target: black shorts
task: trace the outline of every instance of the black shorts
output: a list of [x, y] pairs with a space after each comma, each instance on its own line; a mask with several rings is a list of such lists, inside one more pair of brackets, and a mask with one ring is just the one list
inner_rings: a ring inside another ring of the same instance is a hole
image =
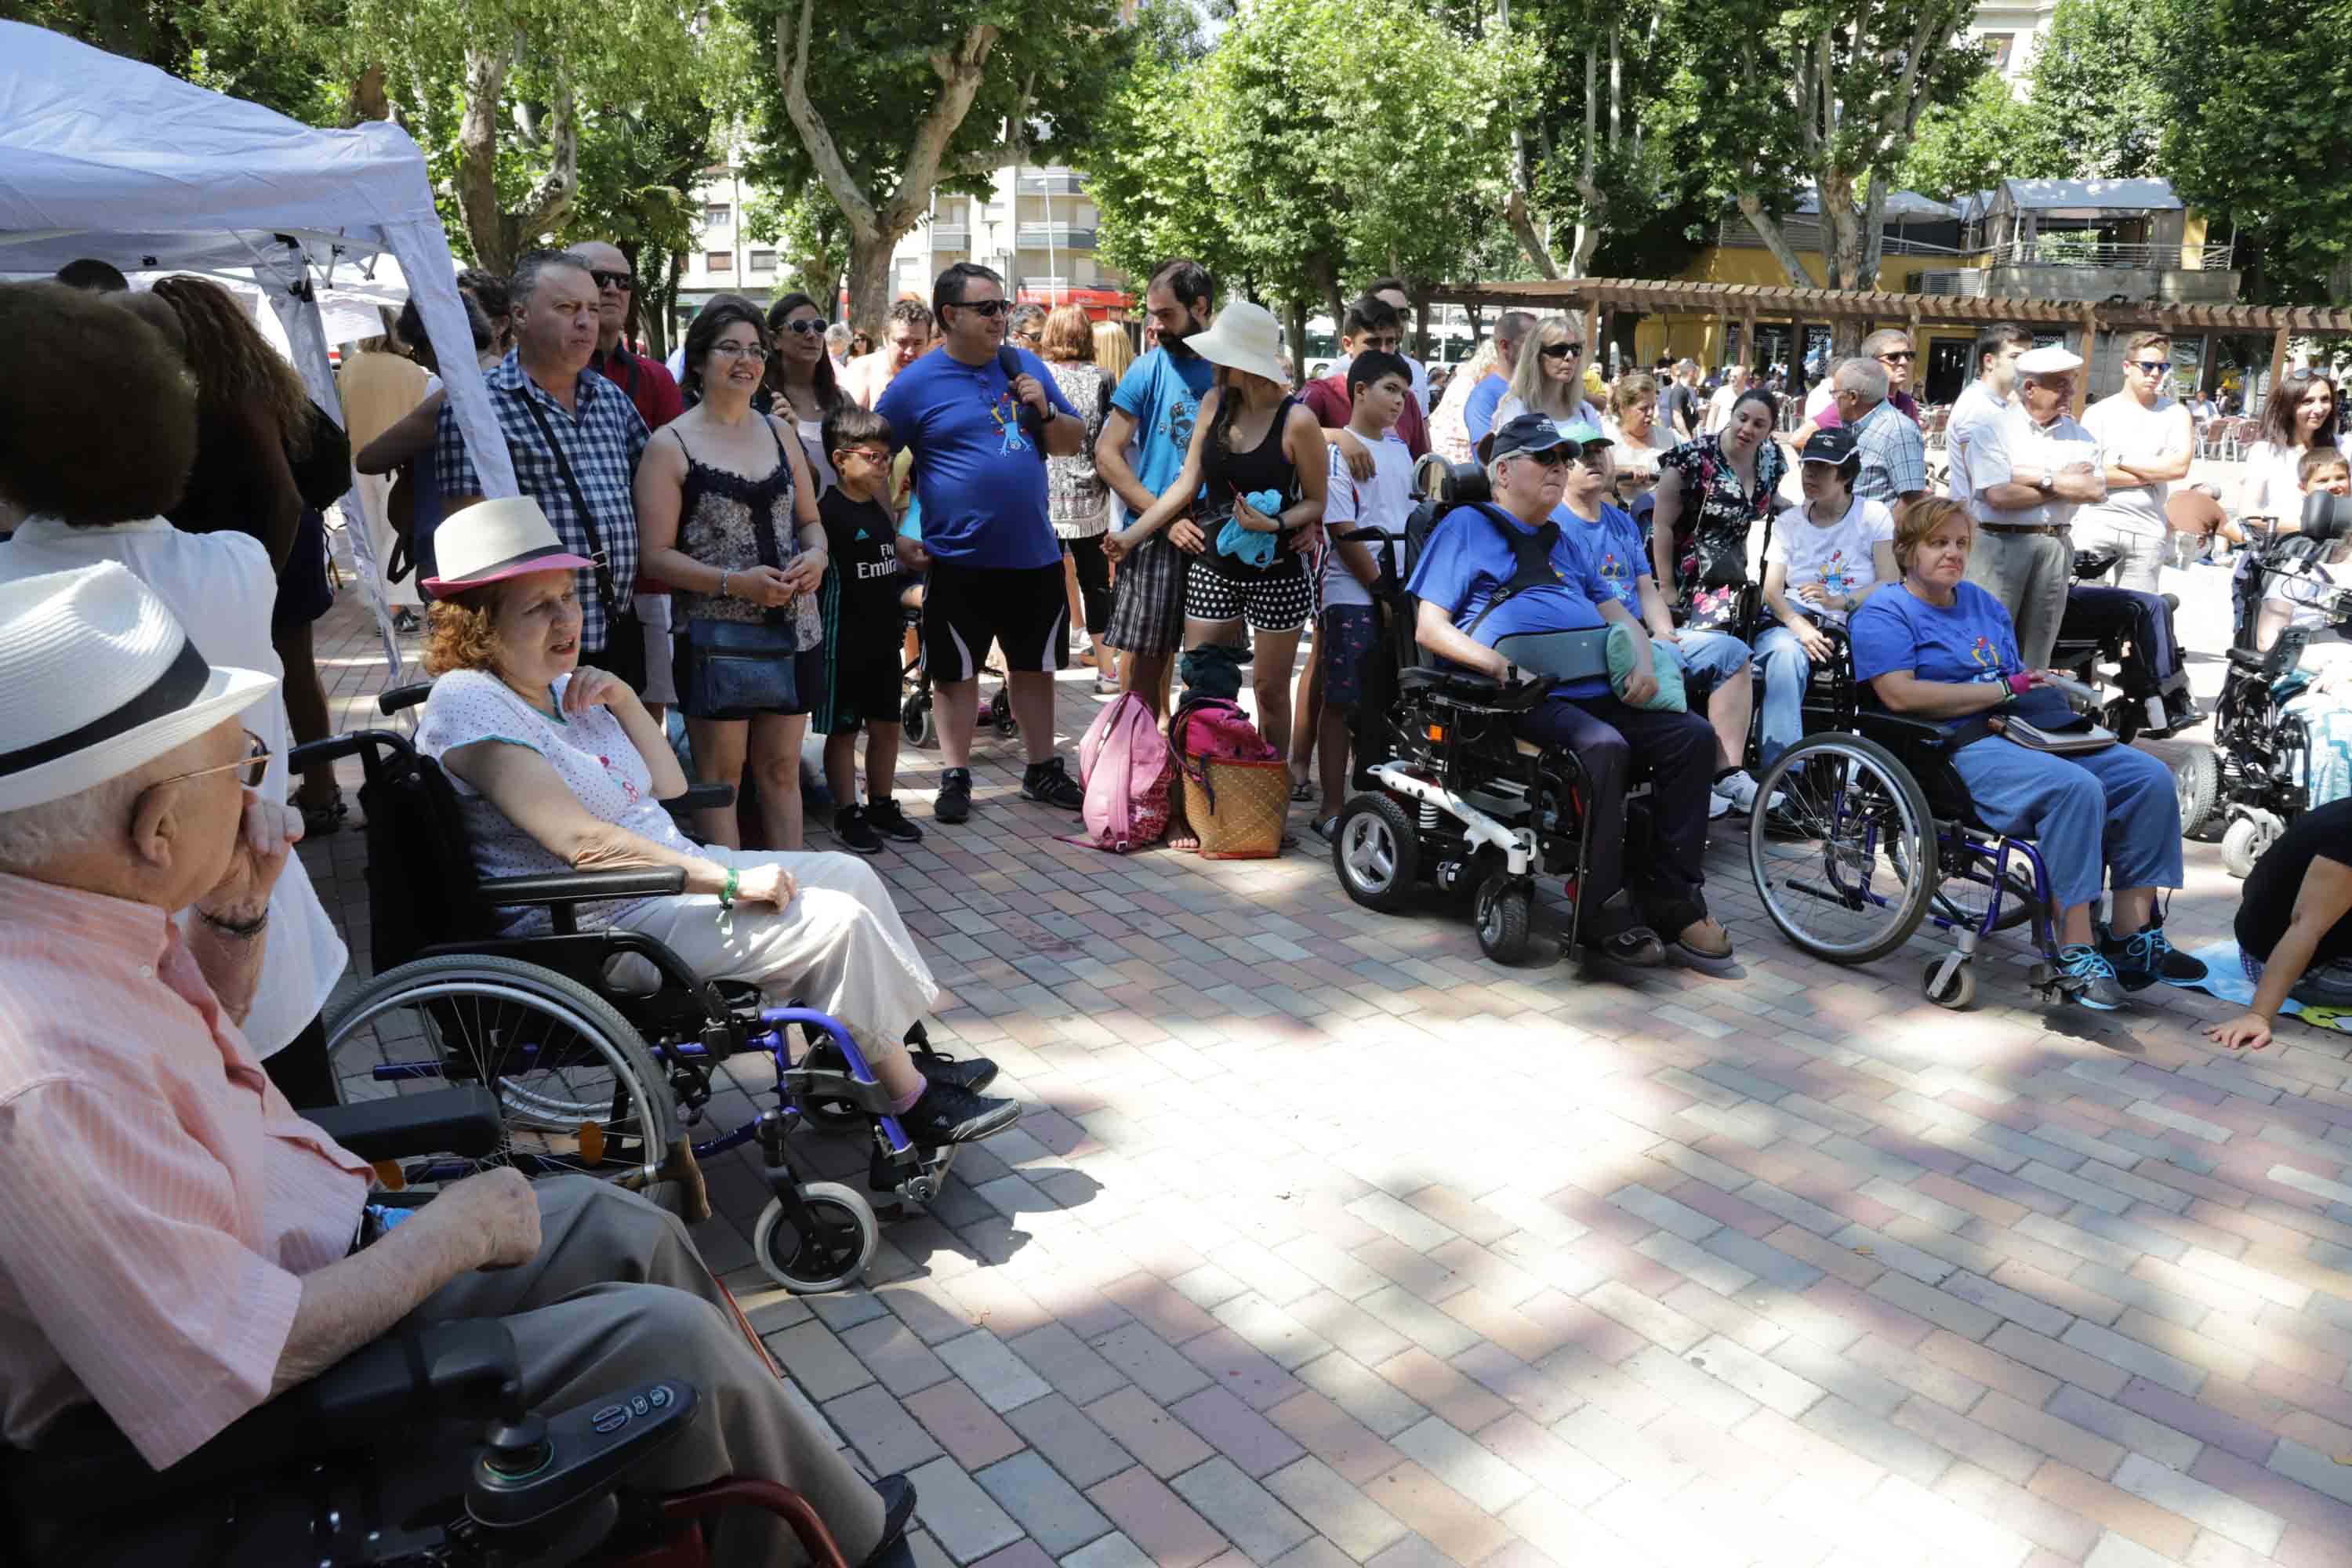
[[823, 734], [853, 734], [870, 722], [895, 723], [900, 722], [903, 676], [897, 642], [882, 647], [846, 649], [826, 660], [827, 683], [823, 700], [812, 709], [812, 728]]
[[925, 658], [933, 683], [948, 684], [977, 678], [992, 641], [1002, 646], [1007, 672], [1056, 671], [1067, 667], [1068, 607], [1064, 570], [1059, 561], [1037, 568], [969, 568], [934, 558], [929, 564], [924, 606]]

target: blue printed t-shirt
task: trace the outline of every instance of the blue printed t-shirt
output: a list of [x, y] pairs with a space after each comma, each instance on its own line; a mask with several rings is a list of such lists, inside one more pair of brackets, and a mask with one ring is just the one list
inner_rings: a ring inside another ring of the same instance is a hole
[[1552, 514], [1562, 526], [1565, 538], [1580, 558], [1588, 575], [1593, 577], [1638, 621], [1643, 614], [1637, 585], [1640, 578], [1653, 572], [1642, 530], [1633, 518], [1616, 507], [1603, 501], [1600, 518], [1592, 522], [1581, 519], [1564, 504]]
[[[895, 439], [914, 455], [924, 548], [936, 559], [967, 568], [1018, 569], [1051, 566], [1060, 560], [1060, 544], [1048, 520], [1046, 467], [1034, 437], [1021, 424], [1023, 406], [1011, 392], [1009, 378], [993, 359], [978, 366], [963, 363], [940, 348], [921, 357], [893, 379], [876, 409], [890, 424]], [[1021, 372], [1039, 380], [1055, 408], [1076, 417], [1041, 360], [1016, 349]]]
[[1489, 373], [1471, 392], [1464, 409], [1465, 426], [1473, 443], [1482, 439], [1492, 431], [1496, 411], [1508, 390], [1508, 379], [1499, 374]]
[[[1849, 629], [1855, 679], [1864, 682], [1893, 671], [1910, 669], [1918, 679], [1951, 683], [2002, 680], [2025, 669], [2010, 616], [1997, 599], [1983, 588], [1964, 581], [1958, 585], [1956, 602], [1948, 608], [1929, 604], [1900, 584], [1874, 594], [1851, 617]], [[1939, 725], [1948, 734], [1968, 718], [1941, 721]]]
[[1138, 456], [1133, 470], [1139, 484], [1158, 498], [1178, 479], [1191, 445], [1200, 401], [1214, 382], [1215, 365], [1195, 355], [1173, 356], [1157, 348], [1136, 361], [1122, 377], [1111, 398], [1112, 406], [1136, 420]]
[[[1516, 559], [1496, 523], [1532, 533], [1527, 525], [1501, 512], [1487, 513], [1472, 505], [1453, 511], [1428, 539], [1407, 588], [1419, 600], [1436, 605], [1477, 641], [1491, 647], [1502, 637], [1515, 634], [1591, 630], [1604, 625], [1596, 605], [1610, 595], [1607, 586], [1591, 574], [1572, 543], [1573, 533], [1565, 526], [1549, 556], [1558, 583], [1526, 589], [1509, 597], [1472, 631], [1468, 625], [1517, 572]], [[1571, 699], [1606, 695], [1610, 688], [1604, 677], [1561, 684], [1554, 690]]]

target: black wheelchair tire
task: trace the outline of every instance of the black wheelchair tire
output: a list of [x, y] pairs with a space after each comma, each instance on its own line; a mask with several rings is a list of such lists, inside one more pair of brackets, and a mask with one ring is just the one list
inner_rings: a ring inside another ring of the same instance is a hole
[[1499, 870], [1490, 874], [1479, 884], [1472, 914], [1482, 954], [1496, 963], [1507, 966], [1523, 962], [1528, 950], [1532, 911], [1532, 890], [1528, 879]]
[[753, 1238], [755, 1255], [769, 1276], [792, 1294], [822, 1294], [845, 1288], [861, 1278], [879, 1246], [878, 1222], [867, 1199], [848, 1185], [833, 1182], [814, 1182], [801, 1184], [799, 1197], [829, 1222], [851, 1226], [850, 1236], [826, 1247], [799, 1237], [784, 1220], [782, 1200], [772, 1197], [756, 1222]]
[[[2222, 772], [2220, 756], [2212, 747], [2200, 742], [2189, 742], [2177, 757], [2160, 755], [2174, 773], [2180, 808], [2183, 837], [2192, 837], [2206, 828], [2221, 800]], [[2144, 745], [2140, 748], [2153, 752], [2153, 748]]]
[[[1777, 758], [1759, 782], [1748, 835], [1748, 858], [1753, 883], [1769, 917], [1783, 936], [1810, 955], [1842, 964], [1857, 965], [1876, 961], [1901, 947], [1917, 929], [1935, 893], [1937, 879], [1937, 826], [1919, 783], [1888, 749], [1864, 737], [1843, 731], [1827, 731], [1808, 736]], [[1768, 805], [1776, 795], [1787, 795], [1790, 811], [1802, 809], [1790, 775], [1824, 758], [1832, 752], [1863, 763], [1880, 775], [1895, 793], [1908, 822], [1908, 841], [1888, 857], [1920, 869], [1906, 878], [1907, 891], [1900, 908], [1893, 910], [1888, 923], [1868, 940], [1849, 943], [1829, 943], [1801, 928], [1783, 909], [1765, 858], [1786, 841], [1767, 829]]]
[[[351, 1101], [340, 1053], [362, 1043], [362, 1032], [395, 1009], [473, 1001], [478, 1024], [481, 1001], [520, 1010], [520, 1023], [531, 1016], [568, 1027], [593, 1052], [635, 1108], [631, 1113], [645, 1148], [642, 1165], [583, 1165], [583, 1173], [645, 1184], [681, 1133], [677, 1110], [666, 1076], [635, 1028], [604, 999], [569, 976], [519, 960], [492, 955], [445, 954], [417, 960], [380, 974], [331, 1011], [324, 1024], [330, 1070], [334, 1075], [339, 1100]], [[527, 1126], [536, 1138], [573, 1110], [518, 1084], [498, 1089], [506, 1132], [500, 1152], [481, 1163], [516, 1163], [515, 1130]], [[460, 1079], [445, 1077], [409, 1079], [424, 1089], [437, 1089]]]
[[1418, 830], [1412, 815], [1394, 797], [1374, 791], [1352, 797], [1342, 810], [1333, 831], [1332, 855], [1335, 872], [1353, 902], [1380, 912], [1396, 912], [1410, 901], [1419, 880], [1421, 850]]
[[1941, 957], [1928, 962], [1923, 973], [1922, 987], [1923, 995], [1937, 1006], [1953, 1011], [1964, 1011], [1974, 1004], [1977, 985], [1973, 964], [1965, 960], [1955, 966], [1949, 981], [1940, 989], [1937, 984], [1937, 975], [1944, 962]]
[[917, 695], [907, 698], [901, 712], [902, 732], [907, 745], [920, 748], [929, 746], [933, 739], [932, 703], [927, 697]]

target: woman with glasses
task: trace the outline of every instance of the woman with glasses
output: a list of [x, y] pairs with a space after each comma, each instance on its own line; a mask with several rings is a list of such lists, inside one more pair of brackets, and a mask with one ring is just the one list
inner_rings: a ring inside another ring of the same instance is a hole
[[819, 494], [837, 482], [823, 440], [823, 420], [845, 400], [839, 387], [833, 361], [825, 349], [827, 323], [816, 302], [806, 293], [792, 292], [777, 300], [767, 315], [768, 338], [772, 347], [762, 390], [772, 401], [763, 407], [755, 397], [754, 408], [780, 416], [797, 428]]
[[[189, 532], [158, 515], [178, 500], [199, 443], [197, 384], [173, 344], [151, 321], [99, 295], [42, 282], [0, 287], [0, 333], [29, 373], [0, 382], [0, 421], [14, 437], [0, 449], [0, 499], [27, 514], [0, 554], [0, 582], [117, 562], [140, 577], [180, 622], [207, 663], [279, 676], [282, 666], [270, 637], [278, 582], [264, 544], [243, 531]], [[336, 1102], [319, 1014], [348, 958], [298, 856], [289, 856], [269, 899], [266, 953], [244, 1033], [279, 1090], [299, 1109]], [[248, 756], [241, 780], [271, 803], [288, 802], [290, 723], [281, 693], [247, 710]], [[108, 437], [105, 462], [71, 460], [100, 430]], [[68, 366], [105, 365], [104, 376], [68, 374]]]
[[[688, 331], [684, 364], [688, 388], [698, 399], [683, 416], [654, 435], [635, 471], [634, 493], [645, 568], [673, 585], [689, 647], [698, 643], [697, 621], [772, 630], [793, 650], [782, 665], [786, 678], [763, 709], [747, 718], [696, 677], [691, 657], [681, 673], [679, 700], [700, 781], [739, 786], [748, 762], [755, 780], [767, 848], [797, 851], [803, 842], [800, 762], [808, 713], [823, 680], [817, 595], [828, 561], [814, 485], [796, 431], [780, 416], [754, 410], [770, 355], [764, 320], [750, 300], [723, 295], [704, 307]], [[742, 847], [738, 815], [732, 806], [705, 810], [696, 819], [699, 837], [732, 849]]]
[[1493, 427], [1497, 429], [1522, 412], [1538, 413], [1564, 427], [1581, 419], [1599, 427], [1603, 418], [1601, 410], [1585, 399], [1583, 346], [1567, 319], [1553, 316], [1540, 322], [1520, 348], [1508, 387], [1496, 410]]

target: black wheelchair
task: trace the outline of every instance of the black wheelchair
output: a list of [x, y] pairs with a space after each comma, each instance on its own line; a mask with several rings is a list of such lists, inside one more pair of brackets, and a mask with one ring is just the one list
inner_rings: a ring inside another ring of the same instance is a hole
[[[2231, 874], [2242, 879], [2263, 853], [2309, 805], [2314, 740], [2307, 721], [2288, 707], [2305, 689], [2301, 661], [2315, 630], [2289, 626], [2267, 651], [2258, 647], [2263, 602], [2286, 584], [2311, 581], [2315, 568], [2340, 540], [2352, 534], [2352, 500], [2319, 494], [2307, 499], [2299, 532], [2261, 526], [2271, 520], [2246, 518], [2250, 536], [2231, 584], [2233, 635], [2222, 691], [2213, 715], [2215, 747], [2219, 755], [2217, 811], [2225, 825], [2221, 837], [2222, 861]], [[2352, 636], [2352, 588], [2329, 588], [2317, 591], [2315, 603], [2331, 630]]]
[[1421, 647], [1413, 633], [1418, 603], [1403, 588], [1430, 534], [1454, 507], [1486, 497], [1485, 474], [1472, 465], [1454, 468], [1425, 458], [1416, 480], [1423, 498], [1401, 542], [1374, 529], [1340, 535], [1375, 547], [1381, 574], [1371, 593], [1382, 621], [1381, 638], [1367, 658], [1363, 694], [1353, 724], [1353, 794], [1338, 816], [1331, 845], [1335, 872], [1353, 901], [1383, 913], [1402, 910], [1425, 883], [1469, 902], [1482, 953], [1500, 964], [1521, 962], [1529, 946], [1536, 875], [1562, 876], [1571, 908], [1562, 945], [1574, 950], [1590, 828], [1583, 805], [1589, 781], [1572, 752], [1542, 749], [1515, 735], [1514, 721], [1535, 706], [1557, 681], [1606, 673], [1605, 642], [1594, 634], [1507, 637], [1495, 646], [1517, 665], [1541, 677], [1512, 685], [1443, 664]]
[[[627, 1488], [623, 1473], [696, 1420], [704, 1395], [689, 1383], [663, 1379], [550, 1414], [528, 1408], [511, 1332], [496, 1319], [441, 1323], [377, 1342], [243, 1416], [191, 1455], [157, 1472], [94, 1404], [77, 1406], [52, 1421], [33, 1447], [0, 1455], [0, 1563], [9, 1568], [501, 1568], [528, 1562], [691, 1568], [706, 1563], [702, 1523], [726, 1508], [765, 1510], [785, 1521], [818, 1568], [847, 1568], [837, 1544], [806, 1500], [769, 1479], [741, 1476], [662, 1496]], [[310, 1118], [356, 1154], [390, 1162], [419, 1148], [493, 1155], [506, 1134], [500, 1104], [488, 1088], [470, 1086], [315, 1110]]]
[[[694, 1224], [710, 1215], [701, 1163], [756, 1142], [771, 1197], [754, 1226], [754, 1250], [763, 1268], [789, 1291], [835, 1290], [858, 1279], [880, 1243], [873, 1203], [846, 1183], [814, 1180], [792, 1153], [788, 1135], [802, 1126], [870, 1134], [867, 1189], [919, 1206], [937, 1197], [956, 1148], [926, 1149], [909, 1141], [849, 1031], [813, 1009], [769, 1007], [751, 985], [699, 980], [666, 945], [627, 929], [581, 929], [581, 904], [680, 893], [685, 873], [673, 868], [480, 879], [468, 851], [457, 795], [444, 772], [396, 731], [368, 729], [315, 742], [306, 760], [362, 760], [373, 979], [327, 1011], [329, 1068], [346, 1103], [394, 1098], [448, 1084], [480, 1084], [494, 1091], [504, 1131], [488, 1154], [419, 1149], [382, 1171], [387, 1186], [428, 1188], [460, 1177], [490, 1160], [534, 1175], [577, 1171], [646, 1192]], [[742, 1124], [697, 1142], [686, 1131], [706, 1121], [717, 1064], [747, 1052], [771, 1057], [776, 1068], [772, 1104]], [[666, 804], [675, 812], [729, 804], [732, 791], [706, 784]], [[504, 932], [499, 911], [544, 908], [550, 930]], [[378, 704], [387, 715], [424, 700], [428, 687], [387, 691]], [[794, 1059], [794, 1027], [809, 1047]]]
[[[2095, 582], [2116, 566], [2117, 552], [2092, 547], [2075, 551], [2067, 603], [2050, 665], [2099, 693], [2096, 718], [2124, 742], [2138, 738], [2168, 739], [2204, 721], [2191, 694], [2185, 668], [2179, 665], [2178, 637], [2166, 637], [2175, 650], [2175, 668], [2161, 672], [2156, 666], [2152, 618], [2162, 616], [2168, 635], [2179, 603], [2174, 596], [2104, 586]], [[2189, 820], [2184, 797], [2184, 824]]]

